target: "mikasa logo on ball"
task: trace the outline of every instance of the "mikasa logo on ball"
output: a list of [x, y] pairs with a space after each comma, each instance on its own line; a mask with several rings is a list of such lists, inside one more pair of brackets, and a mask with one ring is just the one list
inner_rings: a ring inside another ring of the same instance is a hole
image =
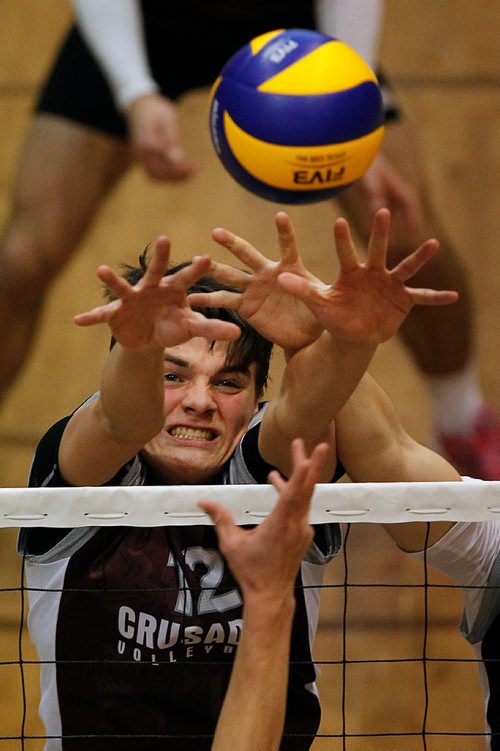
[[348, 178], [348, 174], [346, 174], [346, 168], [352, 156], [345, 150], [341, 150], [325, 153], [305, 154], [297, 154], [294, 161], [291, 165], [292, 169], [292, 176], [293, 184], [300, 186], [306, 185], [319, 187], [329, 185], [334, 185]]
[[268, 57], [272, 62], [277, 64], [282, 62], [284, 58], [299, 46], [296, 40], [290, 39], [280, 41], [273, 45], [264, 53], [263, 57]]
[[303, 169], [293, 171], [293, 182], [298, 185], [308, 185], [332, 183], [342, 180], [345, 174], [345, 165], [338, 168], [330, 168], [309, 170]]

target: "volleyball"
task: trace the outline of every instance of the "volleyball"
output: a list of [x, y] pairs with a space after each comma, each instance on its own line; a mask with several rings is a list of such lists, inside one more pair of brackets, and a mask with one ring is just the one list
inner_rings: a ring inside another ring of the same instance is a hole
[[215, 151], [229, 174], [246, 189], [266, 199], [280, 203], [301, 204], [315, 202], [332, 197], [359, 179], [366, 171], [379, 150], [383, 135], [384, 113], [381, 94], [376, 75], [360, 55], [342, 41], [312, 30], [300, 29], [279, 29], [257, 36], [233, 55], [224, 66], [213, 86], [210, 97], [210, 132]]

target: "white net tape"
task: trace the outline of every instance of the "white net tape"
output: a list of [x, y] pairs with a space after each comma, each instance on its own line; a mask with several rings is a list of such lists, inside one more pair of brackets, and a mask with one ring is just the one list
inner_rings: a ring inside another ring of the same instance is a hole
[[[73, 527], [120, 525], [137, 527], [211, 524], [210, 518], [196, 506], [197, 501], [203, 498], [215, 499], [229, 506], [237, 524], [256, 524], [266, 516], [276, 500], [276, 491], [270, 485], [255, 485], [193, 486], [169, 486], [0, 489], [0, 527]], [[333, 522], [371, 522], [386, 523], [420, 521], [482, 521], [500, 517], [500, 481], [471, 483], [348, 483], [317, 485], [309, 518], [312, 524]]]

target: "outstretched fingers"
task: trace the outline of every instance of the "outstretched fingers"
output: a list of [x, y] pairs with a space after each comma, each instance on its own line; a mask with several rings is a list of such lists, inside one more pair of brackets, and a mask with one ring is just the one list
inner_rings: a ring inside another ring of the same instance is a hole
[[161, 280], [162, 285], [168, 286], [173, 289], [185, 291], [195, 284], [201, 277], [208, 273], [211, 264], [211, 260], [209, 256], [195, 256], [191, 263], [172, 274], [166, 277]]
[[167, 271], [169, 261], [170, 247], [170, 242], [168, 238], [164, 236], [159, 236], [155, 243], [154, 253], [148, 265], [144, 274], [143, 281], [143, 286], [157, 286]]
[[[433, 238], [424, 243], [415, 251], [400, 262], [390, 273], [394, 277], [403, 284], [414, 276], [439, 250], [439, 242]], [[455, 302], [458, 298], [458, 292], [449, 290], [437, 290], [425, 288], [421, 288], [405, 287], [413, 304], [424, 305], [447, 305]]]
[[405, 287], [409, 295], [413, 305], [435, 306], [448, 305], [457, 301], [459, 296], [458, 292], [446, 290], [436, 290], [425, 288], [417, 288]]
[[131, 294], [132, 287], [128, 282], [107, 265], [100, 265], [97, 270], [97, 275], [100, 280], [115, 297], [122, 300]]
[[[296, 479], [297, 485], [296, 491], [297, 499], [301, 504], [304, 510], [309, 507], [309, 502], [311, 497], [330, 448], [327, 443], [321, 443], [315, 446], [309, 457], [307, 455], [304, 444], [303, 439], [295, 439], [291, 446], [294, 469], [291, 480], [295, 482], [295, 466], [299, 472]], [[304, 474], [301, 473], [305, 470]]]
[[414, 276], [439, 250], [439, 244], [437, 240], [433, 239], [429, 239], [416, 250], [401, 261], [392, 270], [390, 274], [403, 283]]
[[275, 223], [278, 235], [278, 243], [280, 251], [281, 261], [292, 264], [301, 260], [298, 252], [295, 232], [291, 220], [285, 212], [278, 212], [275, 218]]
[[358, 259], [355, 247], [352, 238], [348, 222], [343, 218], [338, 218], [334, 225], [334, 236], [336, 252], [341, 270], [345, 272], [353, 271], [358, 265]]
[[238, 325], [215, 318], [207, 318], [201, 313], [192, 312], [192, 316], [190, 328], [190, 335], [193, 337], [198, 336], [217, 341], [233, 341], [239, 338], [241, 331]]
[[298, 438], [292, 442], [291, 449], [293, 464], [293, 471], [288, 481], [284, 480], [282, 476], [276, 471], [270, 473], [269, 480], [280, 494], [276, 509], [276, 515], [289, 515], [292, 509], [297, 516], [304, 516], [308, 514], [312, 495], [329, 450], [328, 444], [324, 443], [318, 444], [308, 458], [303, 440]]
[[250, 272], [227, 264], [216, 262], [212, 260], [209, 270], [209, 274], [220, 282], [239, 289], [244, 289], [248, 287], [252, 279]]
[[254, 271], [258, 271], [267, 264], [267, 259], [255, 248], [248, 242], [242, 238], [222, 228], [215, 228], [212, 233], [212, 237], [216, 242], [224, 247], [228, 250], [243, 263]]
[[109, 266], [103, 265], [97, 268], [97, 276], [103, 283], [116, 299], [110, 303], [98, 306], [88, 311], [76, 315], [72, 318], [75, 324], [81, 326], [89, 326], [98, 324], [108, 322], [119, 305], [121, 301], [131, 294], [132, 287], [127, 281], [118, 275]]
[[237, 310], [241, 302], [241, 293], [231, 292], [227, 290], [219, 290], [221, 291], [209, 292], [191, 293], [188, 297], [188, 301], [191, 307], [219, 307], [228, 309]]
[[391, 220], [390, 211], [386, 208], [382, 208], [376, 212], [373, 220], [371, 233], [368, 245], [367, 265], [371, 267], [382, 268], [386, 268], [389, 241], [390, 225]]
[[[307, 481], [312, 489], [318, 480], [330, 449], [329, 443], [324, 442], [315, 446], [314, 450], [311, 453], [308, 462], [308, 472]], [[305, 457], [305, 449], [302, 441], [302, 449]], [[294, 450], [294, 445], [292, 445], [292, 450]]]
[[111, 318], [119, 304], [118, 300], [108, 303], [108, 304], [96, 307], [89, 311], [78, 314], [73, 317], [74, 323], [79, 326], [89, 326], [108, 322]]

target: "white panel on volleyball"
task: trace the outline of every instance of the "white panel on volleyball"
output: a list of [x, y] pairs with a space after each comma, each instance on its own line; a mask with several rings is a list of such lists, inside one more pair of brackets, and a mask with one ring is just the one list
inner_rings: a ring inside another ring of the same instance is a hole
[[[62, 527], [102, 526], [110, 525], [147, 526], [212, 524], [211, 519], [197, 507], [197, 500], [210, 498], [221, 502], [229, 508], [238, 524], [257, 524], [268, 514], [277, 499], [276, 491], [269, 485], [204, 486], [41, 488], [0, 488], [0, 527], [27, 527], [31, 526]], [[478, 481], [469, 482], [427, 483], [401, 483], [323, 484], [316, 487], [311, 508], [310, 521], [315, 524], [334, 522], [375, 522], [380, 523], [445, 520], [456, 521], [480, 521], [500, 517], [500, 481]]]

